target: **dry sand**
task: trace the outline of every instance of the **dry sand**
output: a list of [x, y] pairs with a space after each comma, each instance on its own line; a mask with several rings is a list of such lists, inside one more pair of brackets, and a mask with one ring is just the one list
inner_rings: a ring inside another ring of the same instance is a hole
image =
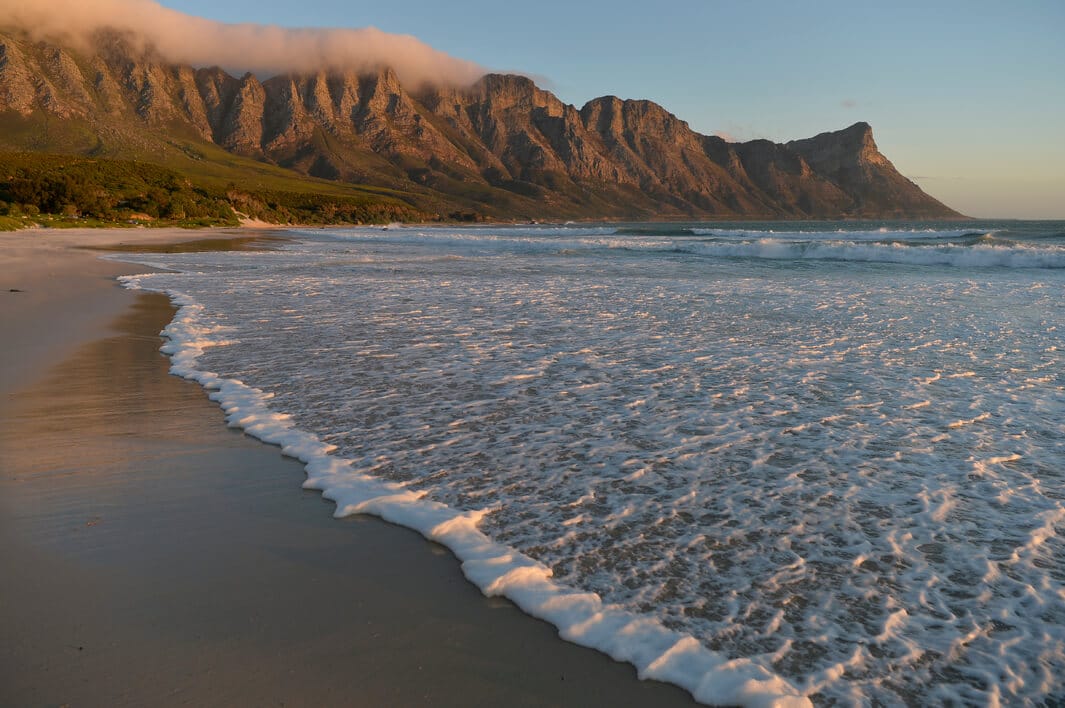
[[[209, 705], [564, 705], [581, 706], [692, 705], [686, 693], [670, 685], [637, 681], [632, 667], [557, 639], [553, 627], [519, 613], [509, 602], [486, 599], [464, 579], [451, 553], [411, 532], [368, 517], [332, 519], [332, 504], [301, 488], [302, 468], [277, 450], [224, 427], [221, 412], [196, 385], [168, 375], [157, 333], [174, 314], [165, 296], [121, 290], [112, 276], [144, 268], [100, 261], [73, 245], [204, 239], [201, 232], [139, 230], [0, 234], [0, 467], [0, 706]], [[248, 236], [237, 229], [223, 236]]]

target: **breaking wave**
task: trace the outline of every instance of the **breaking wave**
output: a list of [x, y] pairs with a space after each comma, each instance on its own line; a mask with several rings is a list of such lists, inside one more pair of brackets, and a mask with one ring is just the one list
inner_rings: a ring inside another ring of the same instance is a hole
[[550, 227], [509, 228], [504, 232], [481, 229], [439, 229], [411, 228], [331, 232], [334, 239], [405, 245], [412, 248], [447, 248], [471, 255], [491, 253], [580, 255], [597, 251], [619, 251], [628, 256], [688, 255], [701, 258], [760, 259], [783, 261], [840, 261], [907, 265], [979, 268], [1065, 268], [1065, 248], [1042, 241], [1025, 243], [985, 230], [885, 230], [816, 232], [645, 227], [607, 228], [601, 227]]
[[931, 245], [915, 245], [906, 242], [868, 243], [841, 241], [818, 242], [810, 241], [793, 242], [774, 239], [760, 239], [749, 242], [710, 242], [680, 246], [679, 251], [710, 257], [791, 260], [844, 261], [875, 263], [887, 263], [924, 266], [948, 266], [982, 268], [1065, 268], [1065, 249], [989, 244], [979, 241], [974, 245], [954, 243]]

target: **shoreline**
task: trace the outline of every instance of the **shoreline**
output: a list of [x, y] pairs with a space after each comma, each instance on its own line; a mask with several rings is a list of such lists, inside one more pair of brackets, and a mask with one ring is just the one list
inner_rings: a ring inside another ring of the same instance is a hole
[[205, 232], [173, 228], [153, 230], [91, 229], [31, 229], [0, 233], [0, 319], [6, 339], [18, 345], [0, 348], [0, 391], [8, 392], [11, 388], [41, 376], [49, 367], [58, 363], [69, 353], [71, 340], [81, 341], [109, 327], [111, 321], [132, 301], [115, 280], [118, 276], [145, 272], [145, 266], [101, 260], [93, 248], [107, 248], [125, 244], [156, 246], [199, 241], [209, 232], [213, 238], [255, 237], [257, 230], [236, 228]]
[[375, 223], [329, 223], [283, 224], [251, 219], [242, 219], [240, 225], [176, 226], [117, 225], [85, 226], [49, 226], [37, 223], [10, 231], [0, 230], [0, 234], [26, 234], [115, 232], [129, 234], [182, 233], [182, 239], [195, 240], [195, 235], [245, 230], [268, 231], [402, 227], [415, 228], [446, 227], [484, 227], [526, 225], [547, 226], [609, 224], [635, 224], [802, 223], [900, 224], [919, 223], [935, 223], [952, 224], [982, 221], [1022, 222], [1033, 221], [1062, 221], [1058, 219], [1031, 219], [967, 216], [927, 218], [915, 217], [889, 217], [847, 216], [825, 217], [723, 216], [656, 215], [641, 217], [608, 216], [536, 219], [505, 218], [470, 221], [422, 221]]
[[632, 667], [560, 639], [552, 626], [523, 614], [507, 601], [485, 598], [463, 576], [453, 555], [415, 533], [367, 516], [333, 520], [331, 503], [302, 488], [303, 465], [224, 425], [221, 411], [197, 384], [170, 376], [157, 333], [175, 311], [164, 296], [123, 290], [113, 277], [146, 270], [140, 266], [106, 261], [73, 246], [138, 240], [143, 235], [155, 243], [201, 240], [205, 235], [253, 236], [249, 229], [60, 232], [65, 238], [19, 238], [29, 231], [0, 236], [2, 331], [17, 345], [2, 354], [0, 449], [5, 461], [0, 505], [5, 567], [24, 569], [5, 584], [0, 620], [4, 649], [0, 703], [141, 704], [256, 704], [284, 700], [287, 704], [388, 703], [559, 705], [694, 705], [688, 694], [675, 686], [638, 680]]

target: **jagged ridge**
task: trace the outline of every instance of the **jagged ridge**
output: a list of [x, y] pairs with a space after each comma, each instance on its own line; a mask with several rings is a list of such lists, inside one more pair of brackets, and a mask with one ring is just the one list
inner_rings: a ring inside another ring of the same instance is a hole
[[[700, 134], [656, 103], [601, 96], [577, 110], [520, 75], [488, 75], [469, 88], [428, 87], [409, 92], [389, 68], [369, 76], [337, 71], [259, 79], [251, 74], [236, 78], [216, 67], [196, 69], [167, 63], [150, 51], [136, 51], [121, 35], [100, 34], [89, 53], [7, 32], [0, 35], [0, 107], [7, 121], [29, 121], [42, 115], [85, 126], [80, 146], [67, 143], [61, 149], [125, 155], [135, 146], [142, 152], [165, 149], [171, 135], [181, 135], [317, 177], [405, 189], [493, 216], [666, 216], [804, 218], [955, 218], [959, 216], [903, 177], [877, 149], [868, 123], [781, 145], [764, 140], [736, 144]], [[28, 131], [8, 131], [8, 148], [36, 148]]]

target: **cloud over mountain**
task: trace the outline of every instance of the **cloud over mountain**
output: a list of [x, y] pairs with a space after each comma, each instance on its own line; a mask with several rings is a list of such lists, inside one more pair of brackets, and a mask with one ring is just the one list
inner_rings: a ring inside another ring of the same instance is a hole
[[387, 64], [408, 84], [424, 83], [468, 85], [485, 73], [484, 68], [432, 48], [411, 35], [389, 34], [372, 27], [354, 29], [294, 28], [247, 23], [229, 24], [192, 16], [163, 6], [153, 0], [0, 0], [0, 25], [24, 29], [36, 37], [84, 42], [101, 29], [112, 29], [129, 32], [136, 41], [151, 46], [170, 61], [198, 66], [218, 65], [235, 72], [250, 71], [263, 76], [289, 72], [312, 72], [324, 69], [370, 71]]

